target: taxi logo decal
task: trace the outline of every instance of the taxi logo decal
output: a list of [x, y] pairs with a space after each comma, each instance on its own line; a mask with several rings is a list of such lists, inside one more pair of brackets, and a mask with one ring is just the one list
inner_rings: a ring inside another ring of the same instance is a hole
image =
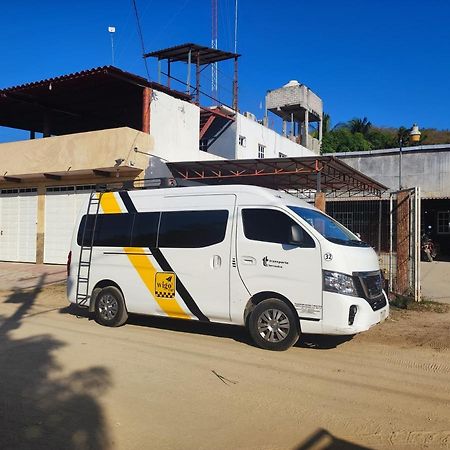
[[176, 276], [174, 273], [166, 272], [157, 272], [155, 275], [155, 296], [158, 298], [164, 298], [171, 299], [175, 298], [176, 288]]

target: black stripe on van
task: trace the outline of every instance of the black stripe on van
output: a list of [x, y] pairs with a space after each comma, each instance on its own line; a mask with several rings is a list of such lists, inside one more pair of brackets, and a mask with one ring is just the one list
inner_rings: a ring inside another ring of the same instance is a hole
[[[190, 294], [177, 275], [176, 288], [177, 291], [192, 314], [194, 314], [200, 321], [209, 322], [209, 320], [201, 311]], [[170, 265], [162, 253], [160, 249], [156, 248], [151, 248], [150, 250], [163, 271], [174, 272]]]
[[[196, 316], [199, 321], [209, 322], [210, 320], [203, 314], [191, 295], [177, 275], [176, 290], [192, 314]], [[167, 260], [162, 253], [160, 249], [154, 248], [149, 248], [152, 254], [163, 271], [174, 272]], [[133, 213], [138, 213], [127, 191], [121, 191], [119, 194], [128, 212]]]

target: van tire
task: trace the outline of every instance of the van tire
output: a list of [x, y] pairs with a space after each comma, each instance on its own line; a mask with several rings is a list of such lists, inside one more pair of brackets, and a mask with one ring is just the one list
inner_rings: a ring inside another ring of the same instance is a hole
[[250, 334], [256, 345], [261, 348], [274, 351], [282, 351], [286, 350], [295, 344], [299, 338], [300, 333], [299, 320], [288, 305], [281, 300], [275, 298], [271, 298], [262, 301], [255, 306], [250, 315], [247, 326]]
[[118, 327], [124, 324], [128, 320], [128, 315], [123, 296], [120, 290], [113, 286], [107, 286], [100, 291], [96, 297], [95, 302], [94, 314], [96, 322], [102, 325], [112, 327]]

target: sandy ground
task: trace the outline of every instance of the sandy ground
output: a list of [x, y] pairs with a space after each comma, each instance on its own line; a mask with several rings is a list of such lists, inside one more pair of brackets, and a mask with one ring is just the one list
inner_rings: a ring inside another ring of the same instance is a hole
[[62, 285], [0, 293], [0, 449], [363, 449], [428, 449], [450, 448], [450, 313], [396, 311], [386, 323], [352, 339], [307, 336], [295, 347], [283, 353], [268, 352], [252, 346], [242, 328], [151, 318], [133, 317], [127, 325], [117, 329], [104, 328], [85, 317], [78, 318], [66, 304]]

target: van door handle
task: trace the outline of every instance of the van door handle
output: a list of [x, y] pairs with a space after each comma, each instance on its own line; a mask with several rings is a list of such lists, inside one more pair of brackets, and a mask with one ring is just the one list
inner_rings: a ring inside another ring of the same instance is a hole
[[254, 257], [248, 256], [243, 256], [242, 259], [243, 264], [254, 265], [256, 264], [256, 259]]
[[219, 255], [215, 255], [213, 256], [212, 265], [214, 269], [216, 269], [221, 267], [221, 257]]

